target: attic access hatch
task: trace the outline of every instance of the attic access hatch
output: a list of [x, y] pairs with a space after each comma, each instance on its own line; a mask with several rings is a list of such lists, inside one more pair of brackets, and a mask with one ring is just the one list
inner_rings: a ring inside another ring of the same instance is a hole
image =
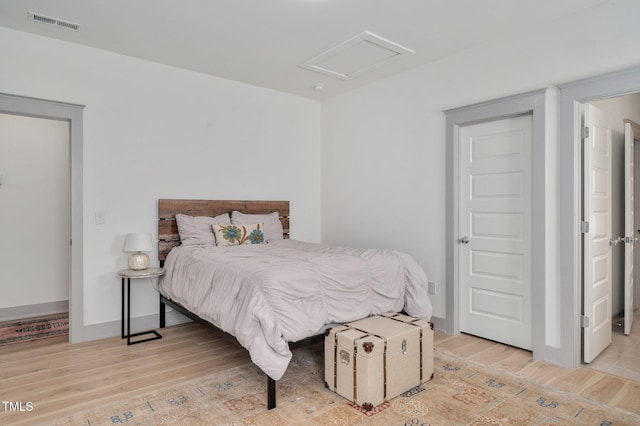
[[404, 56], [415, 54], [415, 51], [385, 39], [368, 31], [364, 32], [318, 55], [312, 59], [300, 65], [303, 68], [344, 80], [349, 80], [384, 65], [395, 61]]

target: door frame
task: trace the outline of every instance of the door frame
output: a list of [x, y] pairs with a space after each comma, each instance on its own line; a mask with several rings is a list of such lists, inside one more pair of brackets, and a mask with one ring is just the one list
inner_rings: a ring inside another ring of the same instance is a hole
[[458, 198], [459, 150], [459, 129], [463, 126], [513, 117], [531, 113], [533, 130], [532, 143], [532, 229], [536, 231], [532, 233], [532, 316], [533, 356], [538, 359], [546, 359], [545, 330], [545, 278], [546, 274], [545, 251], [546, 238], [545, 233], [546, 188], [545, 169], [545, 97], [546, 91], [544, 89], [444, 111], [446, 118], [445, 148], [446, 168], [445, 206], [446, 210], [445, 241], [446, 265], [446, 309], [444, 318], [432, 318], [436, 327], [454, 335], [460, 333], [459, 284], [458, 269], [459, 265], [457, 241], [460, 237], [458, 228], [459, 214]]
[[560, 91], [560, 128], [559, 149], [560, 171], [559, 177], [560, 191], [559, 261], [560, 269], [560, 301], [562, 308], [561, 313], [560, 330], [562, 343], [559, 362], [563, 367], [576, 368], [581, 365], [582, 354], [580, 321], [582, 290], [582, 251], [581, 246], [582, 236], [579, 230], [581, 215], [581, 188], [582, 184], [580, 150], [581, 105], [595, 100], [640, 92], [640, 67], [633, 68], [559, 85]]
[[82, 171], [83, 149], [83, 130], [82, 115], [84, 106], [73, 104], [0, 93], [0, 113], [65, 121], [69, 122], [71, 182], [71, 259], [70, 272], [69, 311], [70, 320], [69, 339], [71, 343], [84, 341], [83, 288], [83, 175]]

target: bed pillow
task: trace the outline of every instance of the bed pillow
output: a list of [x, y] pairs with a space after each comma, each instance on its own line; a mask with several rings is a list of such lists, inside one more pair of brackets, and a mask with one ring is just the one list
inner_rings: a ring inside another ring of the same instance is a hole
[[182, 245], [216, 245], [215, 237], [212, 229], [212, 225], [222, 225], [231, 223], [230, 217], [228, 213], [213, 217], [197, 216], [197, 217], [181, 214], [176, 214], [176, 218], [178, 231]]
[[283, 239], [283, 229], [282, 224], [280, 221], [278, 212], [275, 212], [267, 214], [245, 214], [234, 210], [231, 214], [231, 224], [241, 224], [264, 223], [263, 233], [264, 231], [264, 238], [266, 242]]
[[261, 244], [265, 242], [263, 231], [263, 223], [254, 224], [245, 224], [235, 225], [231, 224], [223, 225], [212, 225], [213, 233], [215, 234], [217, 246], [227, 246], [249, 244]]

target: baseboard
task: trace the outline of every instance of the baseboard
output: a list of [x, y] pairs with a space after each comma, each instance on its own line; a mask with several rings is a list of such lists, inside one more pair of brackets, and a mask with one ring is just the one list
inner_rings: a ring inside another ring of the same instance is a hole
[[[117, 336], [121, 336], [121, 320], [83, 326], [83, 341], [89, 341], [107, 338]], [[135, 333], [140, 331], [153, 330], [157, 330], [162, 334], [159, 324], [159, 313], [145, 316], [131, 319], [131, 333]], [[175, 311], [166, 312], [166, 326], [175, 325], [192, 321], [190, 319]]]
[[69, 308], [69, 301], [67, 300], [61, 301], [51, 302], [14, 307], [0, 308], [0, 322], [48, 315], [65, 312], [68, 312]]
[[449, 330], [448, 330], [447, 326], [450, 324], [446, 321], [446, 318], [441, 318], [433, 316], [430, 320], [434, 325], [434, 329], [443, 332], [447, 334], [453, 334], [453, 332]]

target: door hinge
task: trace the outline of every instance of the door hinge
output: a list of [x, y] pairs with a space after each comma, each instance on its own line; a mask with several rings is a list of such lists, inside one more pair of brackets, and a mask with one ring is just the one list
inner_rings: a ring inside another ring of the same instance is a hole
[[581, 314], [580, 320], [580, 324], [581, 328], [588, 328], [589, 326], [589, 317], [582, 315]]
[[581, 221], [580, 224], [580, 232], [583, 233], [588, 233], [589, 231], [589, 222], [587, 221]]
[[581, 127], [580, 131], [580, 135], [581, 139], [585, 139], [589, 137], [589, 127]]

